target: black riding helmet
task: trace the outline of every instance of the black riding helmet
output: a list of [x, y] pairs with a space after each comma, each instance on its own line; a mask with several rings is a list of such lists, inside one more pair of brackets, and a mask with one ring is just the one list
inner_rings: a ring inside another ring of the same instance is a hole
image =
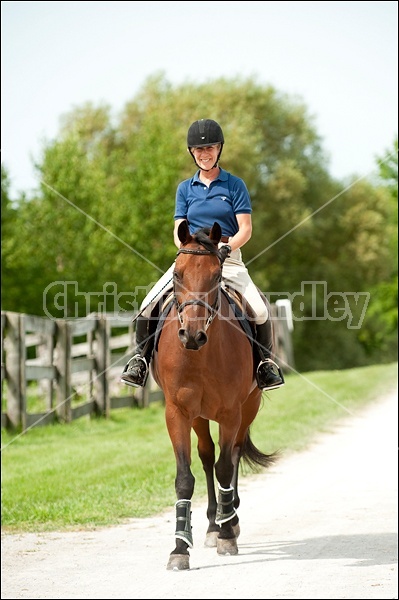
[[216, 161], [212, 168], [216, 167], [220, 158], [222, 152], [224, 141], [224, 137], [223, 132], [219, 124], [215, 121], [211, 119], [201, 119], [193, 122], [188, 131], [187, 138], [187, 147], [194, 160], [195, 164], [199, 167], [192, 152], [192, 148], [198, 148], [210, 146], [217, 144], [221, 144], [221, 148]]

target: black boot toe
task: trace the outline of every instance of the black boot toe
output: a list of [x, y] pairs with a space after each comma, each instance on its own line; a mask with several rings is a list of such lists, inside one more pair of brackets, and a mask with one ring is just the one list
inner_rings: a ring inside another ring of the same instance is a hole
[[123, 373], [121, 377], [121, 381], [126, 384], [133, 387], [143, 387], [147, 381], [148, 373], [148, 366], [144, 358], [139, 356], [135, 356], [126, 366]]
[[284, 379], [280, 370], [272, 361], [266, 361], [261, 363], [258, 367], [256, 375], [258, 387], [263, 390], [268, 390], [275, 389], [284, 385]]

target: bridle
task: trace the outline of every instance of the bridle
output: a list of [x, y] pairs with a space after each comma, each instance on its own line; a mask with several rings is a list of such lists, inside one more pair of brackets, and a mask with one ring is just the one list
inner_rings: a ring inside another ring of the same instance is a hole
[[[205, 327], [206, 332], [218, 312], [219, 307], [220, 287], [214, 303], [211, 305], [205, 301], [199, 298], [190, 300], [180, 303], [177, 298], [175, 288], [175, 282], [173, 288], [173, 299], [176, 306], [178, 318], [181, 326], [183, 326], [182, 310], [189, 305], [194, 305], [203, 306], [209, 313], [208, 319], [206, 320]], [[177, 257], [180, 254], [207, 255], [215, 254], [218, 257], [221, 265], [223, 262], [219, 252], [211, 252], [210, 250], [202, 249], [196, 249], [180, 248], [176, 254]]]

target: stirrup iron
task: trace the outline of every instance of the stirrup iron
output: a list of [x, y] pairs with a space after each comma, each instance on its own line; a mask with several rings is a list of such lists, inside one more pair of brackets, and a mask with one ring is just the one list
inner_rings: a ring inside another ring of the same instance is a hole
[[[121, 381], [126, 384], [133, 387], [144, 387], [147, 381], [149, 373], [149, 365], [145, 356], [141, 356], [140, 354], [135, 354], [129, 361], [126, 365], [122, 374]], [[142, 383], [136, 383], [128, 378], [130, 377], [129, 370], [132, 366], [135, 361], [140, 361], [145, 369], [145, 373], [144, 378]]]
[[[256, 377], [257, 383], [259, 388], [263, 390], [268, 390], [277, 389], [286, 383], [285, 382], [283, 374], [278, 364], [269, 357], [262, 360], [258, 365], [256, 372]], [[273, 367], [275, 371], [273, 376], [281, 378], [281, 382], [273, 385], [266, 385], [261, 381], [260, 371], [263, 365], [267, 364]]]

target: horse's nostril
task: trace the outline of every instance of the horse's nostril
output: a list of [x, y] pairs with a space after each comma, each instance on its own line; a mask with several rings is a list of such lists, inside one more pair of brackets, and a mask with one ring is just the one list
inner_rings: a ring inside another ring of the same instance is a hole
[[199, 346], [204, 346], [202, 345], [206, 344], [208, 338], [205, 332], [201, 330], [201, 331], [198, 332], [195, 337], [196, 341], [197, 342]]
[[187, 332], [184, 328], [180, 328], [178, 332], [178, 336], [182, 343], [186, 343], [188, 339], [188, 336]]
[[178, 331], [178, 336], [180, 340], [186, 349], [193, 350], [197, 350], [205, 344], [208, 340], [206, 333], [204, 331], [200, 331], [194, 334], [194, 331], [191, 335], [188, 330], [181, 327]]

